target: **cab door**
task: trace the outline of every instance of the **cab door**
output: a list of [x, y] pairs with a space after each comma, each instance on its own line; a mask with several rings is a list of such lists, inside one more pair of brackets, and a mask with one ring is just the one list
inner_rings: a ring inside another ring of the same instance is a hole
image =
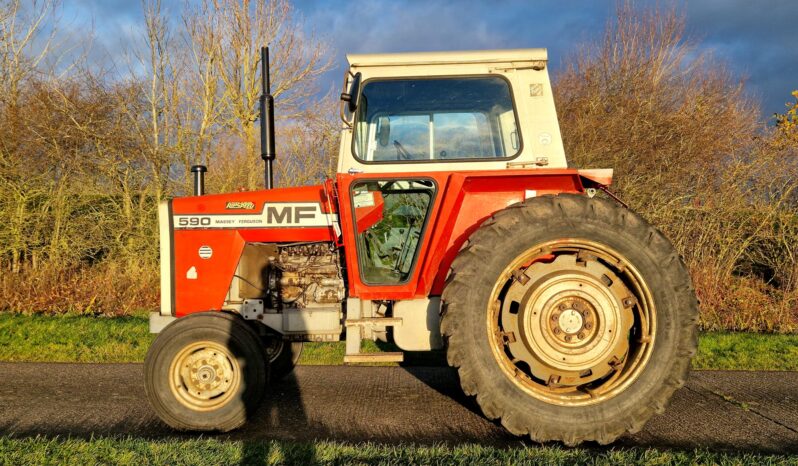
[[350, 289], [350, 296], [365, 299], [407, 299], [415, 297], [418, 282], [419, 264], [423, 259], [428, 245], [435, 212], [440, 199], [438, 183], [433, 177], [405, 174], [397, 176], [356, 174], [338, 176], [341, 221]]

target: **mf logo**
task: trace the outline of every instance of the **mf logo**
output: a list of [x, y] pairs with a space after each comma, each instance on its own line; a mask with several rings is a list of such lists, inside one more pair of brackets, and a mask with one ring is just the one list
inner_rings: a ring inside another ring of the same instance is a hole
[[287, 224], [302, 223], [303, 220], [311, 220], [315, 218], [316, 214], [316, 206], [296, 206], [286, 205], [277, 207], [273, 206], [266, 206], [266, 223], [271, 224]]
[[175, 229], [221, 229], [301, 227], [319, 227], [332, 225], [333, 219], [330, 214], [323, 214], [320, 203], [308, 202], [298, 202], [296, 203], [266, 203], [260, 213], [189, 214], [179, 214], [174, 216], [174, 223]]

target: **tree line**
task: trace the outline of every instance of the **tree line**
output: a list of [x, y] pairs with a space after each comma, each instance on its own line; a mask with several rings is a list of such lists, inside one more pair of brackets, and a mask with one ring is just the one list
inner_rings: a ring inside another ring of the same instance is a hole
[[[183, 5], [178, 12], [166, 12], [158, 0], [144, 0], [140, 42], [98, 64], [87, 42], [67, 47], [58, 42], [58, 2], [53, 0], [32, 4], [15, 0], [0, 2], [0, 309], [27, 312], [80, 312], [124, 314], [158, 306], [157, 204], [161, 199], [190, 193], [189, 166], [200, 162], [209, 166], [208, 188], [215, 192], [260, 188], [262, 180], [257, 121], [260, 45], [272, 44], [272, 88], [278, 112], [278, 185], [314, 184], [334, 171], [339, 129], [334, 99], [320, 96], [318, 78], [331, 67], [331, 52], [324, 41], [308, 33], [289, 0], [201, 0]], [[775, 118], [762, 117], [757, 102], [722, 61], [703, 53], [699, 42], [685, 35], [685, 17], [675, 8], [638, 8], [622, 2], [600, 39], [576, 47], [554, 79], [555, 98], [567, 154], [573, 167], [615, 168], [614, 192], [672, 238], [689, 266], [702, 304], [703, 327], [787, 332], [798, 329], [798, 222], [796, 218], [798, 129], [796, 98]]]
[[321, 40], [304, 32], [303, 24], [287, 0], [204, 0], [183, 4], [178, 14], [167, 14], [159, 0], [142, 1], [143, 23], [138, 41], [98, 62], [92, 58], [90, 42], [62, 45], [59, 27], [60, 4], [55, 0], [33, 3], [16, 0], [0, 2], [0, 247], [1, 293], [0, 308], [24, 311], [79, 311], [122, 313], [154, 306], [157, 289], [157, 204], [164, 198], [190, 193], [189, 167], [200, 162], [209, 166], [208, 189], [219, 192], [258, 188], [263, 181], [258, 142], [257, 103], [260, 94], [259, 49], [262, 44], [272, 44], [272, 92], [278, 104], [279, 150], [284, 155], [277, 166], [277, 179], [282, 185], [316, 183], [331, 171], [337, 126], [319, 108], [327, 102], [318, 96], [317, 78], [330, 67], [330, 52]]

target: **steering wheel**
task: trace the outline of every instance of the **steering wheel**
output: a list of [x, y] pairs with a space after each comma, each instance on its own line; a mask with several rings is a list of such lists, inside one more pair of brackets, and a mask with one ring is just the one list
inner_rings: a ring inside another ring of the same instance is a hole
[[413, 158], [411, 154], [405, 149], [401, 143], [394, 139], [393, 144], [396, 149], [398, 155], [400, 159], [409, 160]]

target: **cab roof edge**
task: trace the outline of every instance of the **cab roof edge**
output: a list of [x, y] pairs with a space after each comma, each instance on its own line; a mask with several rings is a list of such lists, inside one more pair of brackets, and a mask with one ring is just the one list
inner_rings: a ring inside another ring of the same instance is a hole
[[458, 64], [525, 62], [547, 61], [547, 49], [542, 48], [526, 49], [486, 50], [458, 51], [432, 52], [387, 53], [377, 54], [348, 54], [347, 59], [351, 67], [415, 65]]

